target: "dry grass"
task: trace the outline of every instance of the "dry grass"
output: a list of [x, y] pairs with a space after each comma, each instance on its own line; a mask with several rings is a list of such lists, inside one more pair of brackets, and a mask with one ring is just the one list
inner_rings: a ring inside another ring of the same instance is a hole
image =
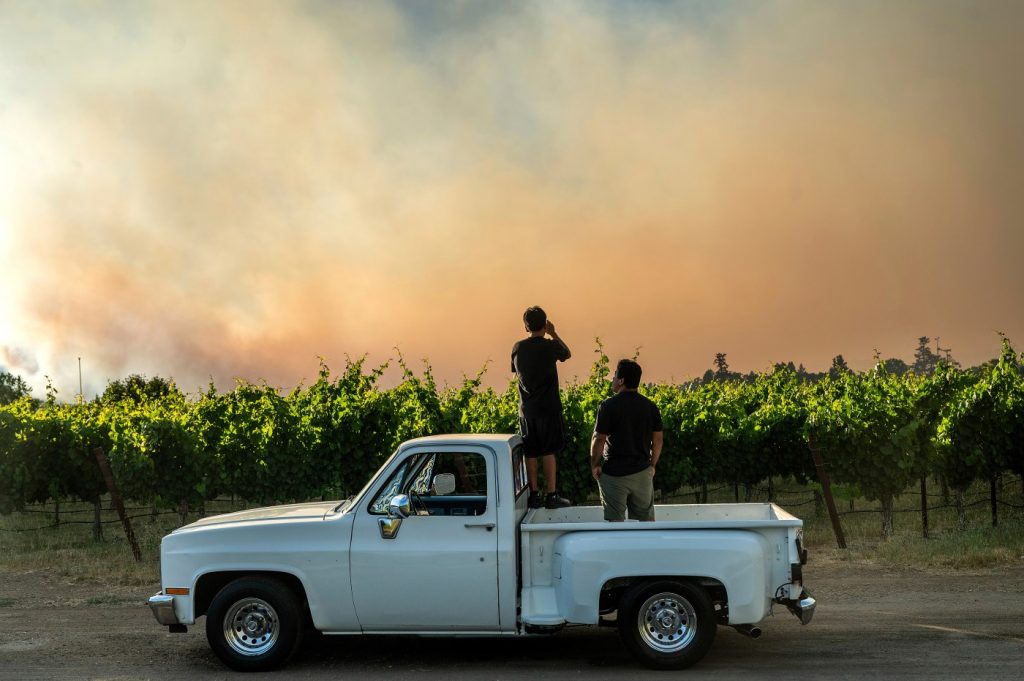
[[[73, 582], [107, 583], [125, 586], [150, 585], [157, 589], [159, 581], [159, 547], [161, 538], [179, 525], [179, 516], [175, 513], [151, 514], [147, 509], [133, 508], [129, 509], [132, 527], [141, 549], [142, 562], [135, 561], [116, 512], [110, 510], [105, 500], [101, 517], [103, 521], [103, 538], [97, 542], [93, 536], [93, 508], [91, 504], [61, 503], [61, 525], [54, 526], [54, 505], [35, 506], [24, 512], [0, 517], [0, 570], [20, 572], [43, 569], [53, 570], [57, 575]], [[208, 503], [207, 514], [223, 513], [240, 507], [225, 500]], [[198, 519], [199, 514], [189, 514], [188, 523]]]
[[[825, 507], [816, 510], [812, 490], [794, 483], [776, 480], [776, 503], [804, 520], [805, 541], [814, 562], [862, 562], [884, 566], [938, 569], [972, 569], [1024, 564], [1024, 492], [1020, 476], [1005, 475], [999, 492], [998, 527], [992, 527], [988, 483], [978, 483], [967, 492], [967, 527], [963, 532], [957, 529], [957, 516], [951, 500], [945, 504], [936, 482], [929, 481], [929, 539], [923, 538], [919, 494], [907, 493], [896, 499], [893, 534], [888, 540], [881, 540], [882, 523], [879, 503], [858, 498], [851, 501], [847, 498], [836, 498], [847, 548], [839, 550]], [[708, 496], [711, 502], [731, 502], [736, 498], [730, 487], [715, 490]], [[767, 490], [763, 486], [753, 494], [753, 501], [767, 501]], [[683, 494], [672, 499], [681, 503], [693, 503], [693, 494]]]
[[[922, 538], [919, 495], [909, 493], [898, 499], [893, 536], [887, 541], [880, 540], [881, 518], [877, 504], [855, 498], [851, 514], [849, 499], [838, 499], [848, 549], [837, 549], [831, 525], [823, 509], [817, 514], [811, 490], [791, 482], [777, 481], [776, 502], [805, 521], [805, 540], [814, 562], [864, 562], [886, 566], [955, 570], [1024, 565], [1024, 495], [1020, 478], [1007, 475], [1000, 493], [999, 526], [992, 528], [987, 484], [979, 484], [968, 493], [968, 528], [958, 532], [955, 511], [951, 508], [938, 508], [943, 502], [939, 496], [930, 499], [930, 539]], [[66, 504], [61, 504], [62, 524], [54, 527], [54, 504], [33, 507], [25, 512], [0, 516], [0, 570], [20, 572], [43, 569], [53, 570], [67, 581], [99, 583], [124, 586], [157, 586], [159, 581], [159, 540], [179, 524], [176, 513], [151, 514], [148, 509], [132, 508], [129, 512], [144, 560], [136, 564], [115, 512], [103, 505], [104, 539], [95, 542], [92, 529], [93, 507], [88, 504]], [[207, 514], [228, 512], [242, 507], [227, 500], [216, 500], [207, 504]], [[711, 491], [710, 502], [730, 502], [734, 499], [731, 487]], [[684, 493], [671, 499], [678, 503], [693, 503], [693, 495]], [[765, 501], [767, 489], [756, 490], [752, 500]], [[188, 522], [197, 519], [199, 514], [190, 514]]]

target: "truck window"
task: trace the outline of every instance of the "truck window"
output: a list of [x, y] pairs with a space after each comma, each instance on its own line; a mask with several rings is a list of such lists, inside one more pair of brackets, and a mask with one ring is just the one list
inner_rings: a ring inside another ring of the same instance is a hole
[[[488, 482], [486, 460], [481, 454], [468, 452], [439, 452], [411, 456], [401, 464], [375, 498], [369, 509], [372, 514], [385, 515], [392, 498], [399, 494], [407, 494], [412, 497], [413, 507], [419, 515], [481, 515], [486, 511]], [[454, 481], [454, 490], [438, 489], [436, 483], [440, 475]]]
[[514, 497], [517, 498], [528, 486], [528, 482], [523, 445], [520, 444], [513, 448], [512, 453], [512, 467], [514, 486]]
[[370, 507], [370, 512], [374, 514], [386, 515], [390, 501], [395, 496], [401, 493], [402, 483], [414, 457], [410, 457], [403, 462], [387, 482], [373, 502]]

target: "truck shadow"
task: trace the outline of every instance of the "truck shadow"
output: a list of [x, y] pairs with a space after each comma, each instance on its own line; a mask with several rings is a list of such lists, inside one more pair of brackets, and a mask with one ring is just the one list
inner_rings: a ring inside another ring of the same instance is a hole
[[289, 667], [295, 669], [310, 667], [335, 666], [385, 670], [393, 667], [407, 670], [440, 671], [478, 667], [489, 669], [536, 667], [549, 671], [553, 668], [618, 667], [637, 669], [637, 664], [623, 647], [615, 630], [581, 627], [565, 630], [555, 635], [504, 638], [381, 636], [327, 636], [316, 634], [308, 635]]

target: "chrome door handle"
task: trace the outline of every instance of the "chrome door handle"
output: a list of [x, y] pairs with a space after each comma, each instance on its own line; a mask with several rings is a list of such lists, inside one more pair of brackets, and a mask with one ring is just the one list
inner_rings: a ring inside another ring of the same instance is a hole
[[488, 532], [493, 530], [496, 524], [492, 522], [490, 523], [465, 523], [465, 528], [485, 528]]

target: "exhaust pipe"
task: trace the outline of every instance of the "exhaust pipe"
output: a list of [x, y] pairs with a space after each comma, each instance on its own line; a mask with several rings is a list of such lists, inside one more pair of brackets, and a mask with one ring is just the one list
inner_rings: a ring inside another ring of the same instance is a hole
[[733, 625], [733, 628], [738, 632], [753, 639], [759, 638], [763, 631], [757, 626], [749, 624]]

